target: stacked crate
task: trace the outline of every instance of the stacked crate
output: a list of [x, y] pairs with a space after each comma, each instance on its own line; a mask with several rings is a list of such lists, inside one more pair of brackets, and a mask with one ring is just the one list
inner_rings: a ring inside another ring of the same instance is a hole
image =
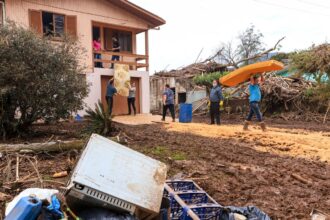
[[221, 205], [219, 204], [212, 198], [193, 181], [191, 180], [169, 180], [171, 181], [166, 181], [165, 185], [164, 196], [170, 200], [170, 208], [171, 212], [170, 217], [173, 220], [204, 220], [208, 219], [215, 220], [219, 220], [223, 209]]

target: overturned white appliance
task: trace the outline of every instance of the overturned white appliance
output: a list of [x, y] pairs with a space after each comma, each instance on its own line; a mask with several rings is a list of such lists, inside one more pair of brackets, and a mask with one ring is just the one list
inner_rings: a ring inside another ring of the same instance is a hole
[[162, 198], [167, 169], [165, 164], [153, 159], [133, 150], [94, 133], [90, 138], [75, 168], [68, 185], [66, 195], [91, 204], [131, 213], [149, 213], [154, 214], [159, 212]]

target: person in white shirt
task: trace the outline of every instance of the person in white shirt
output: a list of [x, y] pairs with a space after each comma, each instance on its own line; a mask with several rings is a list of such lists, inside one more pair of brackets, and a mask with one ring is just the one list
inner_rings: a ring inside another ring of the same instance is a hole
[[134, 82], [132, 83], [131, 84], [129, 90], [129, 94], [127, 99], [128, 103], [128, 115], [131, 115], [131, 107], [133, 108], [134, 114], [135, 116], [136, 114], [135, 100], [136, 92], [136, 87]]

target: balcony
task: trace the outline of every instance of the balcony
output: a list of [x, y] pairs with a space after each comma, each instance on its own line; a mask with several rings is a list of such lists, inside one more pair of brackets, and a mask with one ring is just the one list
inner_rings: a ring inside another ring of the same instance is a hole
[[[140, 55], [131, 53], [123, 52], [113, 52], [102, 50], [100, 51], [93, 51], [93, 62], [95, 67], [98, 68], [110, 68], [112, 64], [116, 64], [114, 63], [120, 64], [124, 64], [129, 65], [129, 69], [132, 70], [138, 70], [144, 67], [147, 72], [149, 69], [149, 59], [148, 55]], [[113, 55], [114, 56], [118, 56], [120, 60], [112, 60]], [[101, 57], [97, 59], [97, 54]]]

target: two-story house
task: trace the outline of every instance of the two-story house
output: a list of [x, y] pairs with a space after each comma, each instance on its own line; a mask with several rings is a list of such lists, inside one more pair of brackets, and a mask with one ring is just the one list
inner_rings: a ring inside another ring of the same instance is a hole
[[[23, 26], [31, 28], [40, 34], [46, 36], [50, 36], [54, 41], [58, 41], [65, 34], [69, 34], [78, 38], [87, 51], [82, 64], [87, 67], [85, 75], [86, 83], [90, 84], [90, 93], [84, 102], [90, 107], [94, 108], [94, 104], [100, 99], [105, 104], [105, 95], [107, 83], [110, 78], [114, 74], [114, 70], [109, 68], [112, 63], [117, 63], [129, 65], [131, 81], [136, 83], [137, 90], [136, 99], [137, 113], [150, 113], [149, 68], [149, 59], [148, 30], [156, 28], [166, 23], [163, 19], [156, 15], [126, 0], [6, 0], [0, 2], [0, 22], [3, 23], [6, 19], [11, 20]], [[118, 115], [127, 113], [127, 102], [126, 97], [120, 96], [116, 96], [114, 100], [115, 103], [113, 113]], [[96, 52], [102, 56], [96, 59], [93, 47], [93, 40], [100, 40], [101, 46], [101, 51]], [[113, 37], [118, 39], [120, 46], [120, 52], [114, 52], [110, 50], [113, 48]], [[142, 35], [144, 45], [137, 45], [137, 35]], [[137, 54], [137, 46], [144, 48], [144, 54]], [[111, 61], [114, 55], [119, 57], [119, 60]]]

